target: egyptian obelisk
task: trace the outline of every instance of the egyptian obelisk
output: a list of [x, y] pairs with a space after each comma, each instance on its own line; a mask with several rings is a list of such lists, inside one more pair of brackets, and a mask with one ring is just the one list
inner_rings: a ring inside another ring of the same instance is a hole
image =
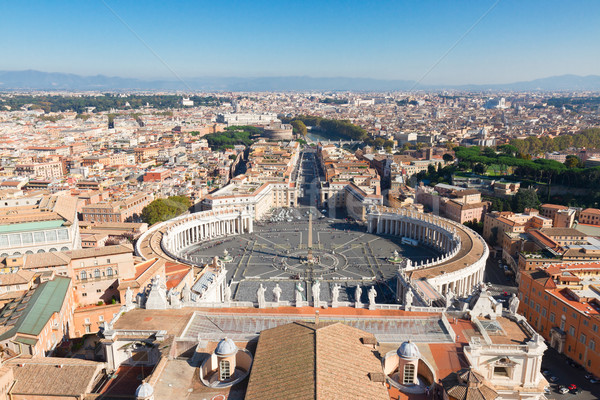
[[312, 211], [309, 215], [308, 235], [307, 249], [311, 249], [312, 247]]

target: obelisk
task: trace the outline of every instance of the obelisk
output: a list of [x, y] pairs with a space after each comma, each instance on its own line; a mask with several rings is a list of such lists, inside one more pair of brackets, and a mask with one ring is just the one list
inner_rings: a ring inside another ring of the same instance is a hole
[[312, 211], [309, 215], [308, 235], [308, 239], [307, 248], [310, 249], [312, 248]]

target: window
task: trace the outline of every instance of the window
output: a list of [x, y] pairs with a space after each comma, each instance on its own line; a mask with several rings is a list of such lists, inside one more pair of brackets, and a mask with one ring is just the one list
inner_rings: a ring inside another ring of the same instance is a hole
[[94, 278], [100, 278], [100, 271], [99, 269], [95, 269], [94, 272]]
[[583, 325], [586, 326], [588, 326], [589, 325], [589, 321], [586, 319], [583, 320]]
[[87, 275], [86, 271], [81, 271], [80, 276], [81, 276], [81, 280], [85, 280], [87, 279]]
[[85, 324], [90, 324], [90, 319], [89, 318], [85, 318]]
[[104, 316], [103, 315], [99, 315], [99, 320], [100, 322], [104, 321]]
[[507, 367], [501, 366], [495, 366], [494, 369], [494, 376], [503, 377], [509, 378], [509, 372]]
[[85, 325], [85, 333], [87, 334], [91, 333], [90, 325]]
[[541, 313], [544, 318], [547, 314], [547, 312], [546, 308], [542, 308], [542, 309]]
[[594, 340], [590, 340], [589, 342], [589, 346], [590, 350], [594, 351], [595, 349], [595, 342]]
[[103, 291], [101, 289], [97, 289], [96, 291], [97, 293], [101, 293]]
[[108, 277], [112, 277], [113, 275], [113, 271], [111, 267], [108, 267], [106, 273], [106, 274]]
[[575, 330], [574, 326], [571, 325], [569, 328], [569, 334], [573, 336], [574, 336], [575, 332]]
[[580, 342], [584, 344], [586, 343], [586, 336], [585, 334], [581, 334], [580, 337]]
[[220, 361], [220, 369], [219, 367], [220, 373], [220, 380], [226, 380], [230, 378], [231, 376], [230, 368], [230, 364], [228, 360], [224, 360]]
[[87, 297], [87, 293], [82, 293], [82, 297]]
[[554, 323], [555, 321], [555, 315], [554, 313], [550, 313], [550, 318], [549, 316], [550, 322]]
[[593, 324], [592, 329], [595, 333], [596, 332], [598, 331], [598, 326], [595, 324]]
[[415, 366], [412, 364], [407, 364], [404, 366], [403, 377], [403, 384], [410, 384], [414, 383], [415, 371]]

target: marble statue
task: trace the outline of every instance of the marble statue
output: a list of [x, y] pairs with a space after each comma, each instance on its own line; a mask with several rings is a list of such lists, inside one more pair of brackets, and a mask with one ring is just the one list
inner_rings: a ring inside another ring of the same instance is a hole
[[224, 297], [224, 302], [228, 302], [231, 301], [231, 297], [232, 293], [231, 294], [231, 289], [230, 285], [225, 284]]
[[297, 282], [295, 289], [295, 302], [297, 307], [300, 306], [304, 299], [303, 298], [303, 294], [301, 293], [305, 290], [302, 288], [302, 284], [299, 282]]
[[257, 291], [258, 307], [261, 308], [266, 308], [265, 293], [266, 290], [262, 284], [261, 282]]
[[182, 301], [185, 303], [190, 302], [191, 298], [191, 291], [187, 284], [187, 282], [182, 289]]
[[312, 285], [313, 307], [318, 307], [320, 303], [320, 283], [321, 282], [317, 281]]
[[449, 308], [452, 304], [454, 298], [454, 294], [452, 290], [449, 287], [445, 295], [446, 308]]
[[409, 288], [406, 293], [405, 296], [405, 308], [412, 307], [413, 297], [412, 289]]
[[355, 291], [355, 305], [360, 305], [361, 303], [360, 298], [361, 300], [362, 291], [362, 287], [361, 289], [360, 285], [357, 285]]
[[509, 309], [510, 313], [514, 315], [517, 314], [520, 302], [520, 299], [513, 293], [509, 301]]
[[169, 303], [172, 308], [180, 308], [181, 306], [180, 299], [179, 295], [181, 294], [173, 289], [169, 289], [167, 296], [168, 294]]
[[332, 292], [332, 305], [338, 303], [339, 294], [340, 288], [340, 287], [337, 283], [333, 285]]
[[373, 286], [369, 289], [368, 296], [369, 300], [369, 304], [370, 308], [374, 308], [376, 301], [377, 292], [374, 286]]
[[125, 294], [125, 305], [127, 309], [129, 309], [133, 307], [133, 292], [130, 287], [128, 287]]
[[280, 284], [276, 284], [273, 290], [274, 301], [279, 304], [282, 291], [282, 290], [279, 285]]

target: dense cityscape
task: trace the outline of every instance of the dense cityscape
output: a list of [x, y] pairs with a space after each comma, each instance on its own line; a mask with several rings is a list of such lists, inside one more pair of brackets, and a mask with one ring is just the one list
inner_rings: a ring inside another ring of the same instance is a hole
[[600, 238], [600, 46], [600, 2], [587, 0], [369, 1], [163, 1], [60, 1], [0, 2], [0, 331], [0, 400], [600, 400]]
[[[600, 355], [595, 349], [600, 321], [600, 210], [598, 206], [600, 170], [600, 98], [595, 93], [555, 93], [401, 92], [219, 93], [177, 94], [14, 92], [0, 95], [0, 229], [2, 398], [175, 398], [312, 398], [373, 398], [414, 399], [439, 398], [542, 399], [566, 393], [595, 399]], [[285, 372], [287, 384], [271, 374], [273, 367]], [[342, 380], [346, 396], [335, 395]]]

